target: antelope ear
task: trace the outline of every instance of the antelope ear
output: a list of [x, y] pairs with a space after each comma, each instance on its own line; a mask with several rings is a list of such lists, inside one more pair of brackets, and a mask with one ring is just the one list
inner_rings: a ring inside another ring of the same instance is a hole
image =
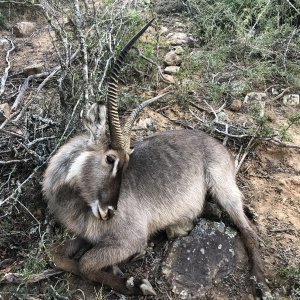
[[106, 122], [106, 109], [105, 105], [97, 103], [94, 103], [89, 109], [83, 121], [85, 127], [90, 133], [90, 143], [97, 144], [102, 143], [106, 138], [105, 130]]

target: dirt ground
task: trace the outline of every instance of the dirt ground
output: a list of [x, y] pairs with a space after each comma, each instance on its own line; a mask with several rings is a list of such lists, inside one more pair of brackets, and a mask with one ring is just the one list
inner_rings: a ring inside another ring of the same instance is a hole
[[[261, 142], [249, 154], [243, 164], [238, 176], [239, 185], [245, 197], [245, 203], [250, 209], [254, 215], [255, 226], [261, 239], [260, 244], [267, 277], [271, 288], [279, 295], [279, 299], [289, 299], [289, 288], [293, 285], [299, 288], [300, 283], [290, 283], [289, 278], [280, 276], [280, 270], [288, 270], [300, 267], [300, 127], [293, 126], [290, 132], [295, 148], [276, 145], [270, 142]], [[46, 70], [56, 65], [55, 56], [46, 23], [38, 21], [36, 29], [30, 37], [22, 38], [13, 38], [17, 50], [12, 55], [12, 63], [11, 74], [19, 74], [28, 65], [41, 62]], [[171, 104], [166, 108], [147, 108], [142, 114], [133, 134], [133, 138], [139, 138], [151, 134], [155, 131], [163, 131], [167, 129], [176, 129], [186, 127], [173, 121], [180, 121], [193, 120], [192, 124], [197, 127], [196, 121], [188, 110], [175, 104]], [[24, 299], [41, 299], [41, 292], [50, 284], [54, 286], [61, 284], [71, 290], [76, 290], [72, 299], [84, 299], [82, 290], [86, 295], [86, 300], [90, 294], [90, 299], [103, 299], [104, 295], [108, 298], [126, 299], [110, 292], [103, 292], [103, 296], [94, 287], [73, 276], [66, 274], [40, 282], [30, 288], [30, 296], [23, 295]], [[143, 262], [134, 264], [133, 270], [139, 270], [140, 274], [155, 276], [159, 273], [160, 255], [166, 254], [167, 242], [163, 234], [156, 238], [154, 245], [150, 243], [147, 255]], [[19, 253], [31, 248], [30, 241], [28, 237], [23, 239], [22, 249], [0, 249], [0, 261], [11, 259], [10, 263], [0, 266], [0, 275], [12, 272], [18, 271], [18, 265], [23, 265], [26, 254], [21, 257]], [[176, 299], [164, 283], [158, 283], [157, 286], [160, 290], [158, 299]], [[40, 199], [40, 205], [31, 213], [42, 222], [46, 215], [45, 205]], [[247, 118], [247, 114], [242, 112], [236, 113], [225, 109], [231, 122], [238, 121], [242, 114]], [[149, 118], [156, 122], [153, 129], [137, 127]], [[6, 65], [5, 60], [6, 51], [0, 50], [0, 68], [2, 73]], [[282, 111], [278, 108], [273, 110], [274, 122], [280, 122], [282, 118]], [[1, 295], [1, 289], [6, 292], [6, 287], [0, 284], [0, 299], [21, 299], [21, 297], [11, 298], [6, 294]], [[233, 299], [244, 299], [244, 291], [236, 288], [237, 295]], [[5, 30], [0, 30], [0, 37], [10, 37], [10, 32]], [[53, 294], [51, 299], [65, 299]], [[209, 299], [222, 299], [217, 297], [206, 298]], [[40, 198], [40, 191], [38, 191], [36, 196]], [[293, 299], [299, 299], [300, 294]], [[12, 97], [10, 104], [14, 103]], [[237, 151], [233, 154], [237, 156]]]

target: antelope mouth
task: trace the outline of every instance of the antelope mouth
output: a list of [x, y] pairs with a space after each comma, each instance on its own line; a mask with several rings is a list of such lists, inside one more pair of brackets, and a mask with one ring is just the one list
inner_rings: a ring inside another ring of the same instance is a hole
[[102, 208], [98, 200], [96, 200], [92, 203], [88, 205], [91, 207], [93, 215], [98, 219], [105, 221], [106, 221], [112, 218], [115, 214], [115, 210], [112, 206], [108, 206], [104, 208]]

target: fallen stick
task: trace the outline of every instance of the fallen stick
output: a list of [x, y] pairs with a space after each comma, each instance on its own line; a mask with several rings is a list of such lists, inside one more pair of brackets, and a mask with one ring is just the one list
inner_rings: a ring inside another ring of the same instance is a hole
[[45, 72], [41, 73], [28, 76], [25, 80], [16, 99], [12, 107], [12, 111], [15, 111], [18, 107], [22, 100], [24, 96], [24, 94], [28, 87], [30, 81], [33, 79], [45, 77], [49, 75], [49, 72]]
[[53, 276], [63, 273], [63, 271], [55, 269], [48, 269], [41, 272], [41, 273], [29, 275], [28, 277], [18, 273], [6, 273], [0, 281], [0, 283], [14, 284], [31, 283], [35, 283], [45, 279], [47, 279]]
[[11, 48], [7, 51], [6, 58], [7, 66], [4, 71], [4, 73], [1, 79], [0, 96], [4, 93], [5, 88], [5, 84], [8, 76], [8, 72], [10, 68], [11, 65], [9, 59], [10, 52], [12, 52], [15, 48], [15, 47], [12, 41], [6, 38], [11, 44]]

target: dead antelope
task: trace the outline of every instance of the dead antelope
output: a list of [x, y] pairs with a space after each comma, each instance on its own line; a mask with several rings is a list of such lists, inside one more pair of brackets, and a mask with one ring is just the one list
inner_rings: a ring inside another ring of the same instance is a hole
[[212, 195], [223, 209], [228, 213], [241, 234], [253, 266], [252, 271], [261, 292], [266, 286], [256, 240], [256, 236], [243, 211], [242, 195], [236, 183], [234, 163], [230, 154], [217, 140], [198, 130], [177, 130], [156, 134], [134, 144], [130, 149], [130, 131], [138, 113], [144, 105], [140, 106], [133, 112], [123, 130], [121, 128], [118, 113], [117, 93], [118, 89], [118, 76], [122, 63], [127, 52], [133, 44], [151, 24], [150, 21], [125, 47], [114, 64], [109, 82], [108, 103], [108, 115], [110, 138], [106, 135], [106, 109], [103, 104], [95, 103], [88, 111], [84, 124], [89, 133], [75, 137], [59, 149], [50, 161], [44, 176], [43, 190], [48, 202], [49, 208], [59, 222], [79, 237], [68, 241], [53, 250], [54, 262], [57, 268], [79, 275], [91, 281], [102, 283], [121, 293], [129, 295], [156, 295], [151, 285], [146, 279], [123, 278], [107, 269], [144, 252], [150, 235], [159, 230], [166, 229], [174, 236], [180, 231], [180, 223], [186, 227], [186, 220], [192, 221], [201, 214], [207, 193]]

